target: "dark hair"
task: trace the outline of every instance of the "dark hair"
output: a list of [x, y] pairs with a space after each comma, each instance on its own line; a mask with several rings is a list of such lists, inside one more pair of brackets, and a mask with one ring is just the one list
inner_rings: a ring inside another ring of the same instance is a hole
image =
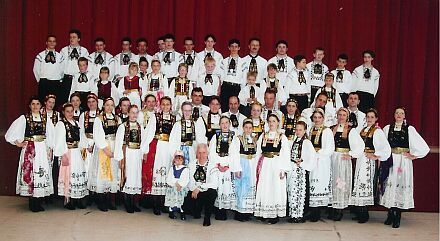
[[124, 37], [123, 39], [122, 37], [121, 43], [122, 43], [126, 41], [130, 43], [131, 45], [132, 41], [130, 37]]
[[145, 42], [148, 47], [148, 42], [146, 38], [140, 37], [142, 38], [138, 38], [136, 42], [138, 43], [136, 44], [142, 43], [140, 42]]
[[268, 70], [272, 68], [273, 69], [278, 70], [277, 65], [275, 63], [271, 63], [267, 65], [267, 70]]
[[88, 66], [88, 61], [86, 57], [80, 57], [78, 60], [78, 64], [81, 62], [86, 62]]
[[159, 36], [156, 41], [156, 42], [162, 40], [163, 42], [164, 38], [163, 36]]
[[80, 100], [81, 102], [81, 97], [79, 93], [77, 92], [75, 92], [71, 94], [69, 100], [71, 102], [73, 97], [78, 97]]
[[238, 96], [232, 95], [234, 96], [230, 96], [228, 100], [229, 102], [231, 99], [232, 98], [236, 98], [239, 103], [240, 103], [240, 100]]
[[73, 33], [77, 35], [80, 40], [81, 36], [81, 32], [77, 29], [72, 29], [69, 31], [69, 35]]
[[300, 62], [304, 59], [305, 59], [307, 58], [303, 55], [297, 55], [295, 56], [294, 57], [294, 63], [295, 65]]
[[249, 39], [248, 44], [251, 44], [252, 41], [259, 41], [257, 42], [261, 43], [261, 40], [260, 39], [256, 37], [253, 37]]
[[185, 37], [183, 41], [184, 45], [186, 41], [192, 41], [193, 44], [195, 44], [195, 42], [193, 38], [191, 37]]
[[147, 94], [144, 98], [145, 103], [147, 99], [151, 97], [153, 97], [156, 101], [156, 96], [152, 94]]
[[146, 62], [148, 67], [148, 61], [145, 56], [143, 56], [139, 58], [139, 64], [142, 62]]
[[99, 42], [103, 42], [105, 45], [105, 41], [104, 38], [100, 37], [99, 37], [95, 39], [94, 42], [95, 43]]
[[221, 104], [221, 101], [219, 96], [212, 96], [209, 102], [210, 105], [214, 100], [216, 100], [220, 103], [218, 104]]
[[378, 117], [379, 119], [378, 111], [376, 109], [372, 108], [368, 109], [365, 113], [367, 115], [369, 113], [373, 113], [377, 119]]
[[164, 41], [167, 39], [171, 39], [171, 40], [175, 41], [175, 36], [173, 34], [169, 33], [167, 35], [166, 33], [163, 37]]
[[28, 103], [29, 105], [33, 102], [31, 101], [37, 100], [40, 104], [41, 106], [41, 101], [38, 96], [31, 96], [29, 99]]
[[344, 53], [342, 53], [338, 55], [337, 59], [348, 60], [348, 55]]
[[212, 38], [215, 43], [216, 41], [216, 37], [212, 34], [207, 34], [204, 38], [205, 43], [209, 38]]
[[236, 45], [240, 46], [240, 41], [238, 39], [232, 38], [234, 39], [230, 39], [228, 43], [228, 46], [231, 46], [233, 44], [238, 44]]
[[328, 97], [327, 93], [322, 91], [323, 92], [319, 92], [315, 99], [315, 100], [319, 98], [319, 96], [325, 96], [327, 99]]
[[68, 107], [74, 108], [72, 104], [68, 102], [68, 103], [63, 104], [62, 109], [63, 113]]
[[129, 101], [131, 103], [128, 97], [123, 97], [121, 98], [120, 98], [118, 106], [121, 106], [122, 102], [127, 101]]
[[165, 96], [160, 99], [160, 103], [161, 103], [166, 100], [168, 100], [171, 104], [172, 102], [172, 101], [170, 97], [169, 96]]
[[151, 67], [155, 62], [159, 63], [160, 66], [161, 64], [160, 60], [156, 59], [153, 59], [151, 62]]
[[269, 94], [273, 94], [276, 98], [276, 91], [270, 88], [268, 88], [268, 90], [267, 88], [264, 94], [264, 95]]
[[48, 34], [46, 40], [46, 41], [50, 38], [55, 38], [56, 40], [56, 36], [52, 34]]
[[194, 93], [195, 92], [201, 92], [203, 96], [203, 89], [200, 87], [196, 87], [192, 89], [191, 94], [192, 96]]
[[297, 125], [295, 126], [302, 125], [306, 131], [307, 129], [307, 124], [303, 121], [299, 121], [295, 124]]
[[288, 42], [285, 40], [278, 40], [276, 43], [275, 48], [276, 48], [281, 44], [287, 45], [285, 46], [288, 47]]
[[318, 51], [323, 51], [325, 50], [321, 47], [317, 47], [314, 49], [314, 53], [316, 53]]
[[100, 73], [104, 71], [110, 74], [109, 68], [106, 66], [104, 66], [100, 68]]
[[374, 57], [376, 56], [374, 51], [370, 50], [367, 50], [363, 51], [363, 55], [362, 53], [363, 57], [365, 54], [369, 54], [372, 58], [376, 58]]
[[350, 92], [348, 95], [348, 96], [353, 95], [354, 95], [358, 96], [359, 99], [359, 95], [357, 92]]

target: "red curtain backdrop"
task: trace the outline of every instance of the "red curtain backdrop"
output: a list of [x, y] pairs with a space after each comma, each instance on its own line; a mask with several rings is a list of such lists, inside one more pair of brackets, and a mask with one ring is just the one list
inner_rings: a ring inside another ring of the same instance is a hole
[[[0, 91], [0, 115], [1, 131], [5, 131], [11, 122], [26, 110], [27, 98], [37, 92], [37, 84], [33, 76], [32, 68], [35, 55], [44, 49], [47, 33], [55, 34], [58, 38], [57, 50], [68, 44], [68, 32], [72, 27], [82, 30], [81, 44], [93, 52], [93, 40], [97, 37], [105, 37], [108, 51], [115, 55], [120, 49], [121, 37], [128, 36], [134, 40], [145, 36], [149, 41], [149, 51], [151, 55], [157, 51], [156, 38], [168, 32], [176, 34], [176, 50], [183, 51], [183, 37], [191, 36], [195, 39], [197, 52], [203, 49], [203, 36], [210, 32], [217, 36], [216, 49], [227, 56], [227, 41], [231, 38], [241, 39], [241, 56], [247, 54], [247, 40], [255, 36], [261, 38], [261, 56], [269, 58], [275, 54], [275, 41], [285, 38], [289, 43], [288, 55], [304, 54], [311, 61], [314, 47], [322, 46], [325, 50], [324, 62], [333, 70], [336, 56], [343, 52], [349, 55], [348, 70], [362, 64], [362, 50], [373, 49], [377, 55], [374, 64], [381, 74], [377, 105], [380, 115], [380, 124], [384, 126], [392, 120], [394, 108], [399, 105], [407, 107], [407, 120], [419, 130], [430, 146], [438, 146], [438, 86], [439, 80], [438, 65], [439, 41], [438, 0], [315, 0], [279, 0], [275, 1], [259, 0], [214, 0], [210, 1], [164, 0], [139, 1], [135, 0], [118, 1], [106, 0], [55, 0], [23, 1], [1, 0], [0, 5], [1, 18], [0, 65], [0, 75], [2, 79]], [[438, 154], [430, 154], [427, 158], [415, 161], [416, 210], [424, 211], [438, 211]], [[14, 194], [18, 149], [4, 142], [3, 136], [0, 145], [1, 154], [0, 194]]]

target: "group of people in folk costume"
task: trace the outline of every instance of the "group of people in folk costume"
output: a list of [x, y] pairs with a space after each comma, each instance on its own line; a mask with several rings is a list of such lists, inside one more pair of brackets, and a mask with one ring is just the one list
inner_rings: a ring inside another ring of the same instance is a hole
[[165, 43], [164, 48], [153, 56], [146, 54], [147, 40], [141, 39], [137, 42], [139, 55], [130, 52], [131, 40], [125, 37], [122, 42], [122, 52], [114, 57], [105, 51], [105, 42], [101, 37], [95, 40], [96, 52], [89, 55], [87, 49], [79, 46], [80, 32], [74, 29], [70, 33], [70, 44], [59, 53], [55, 51], [56, 39], [52, 34], [47, 39], [47, 49], [36, 57], [34, 70], [39, 86], [39, 96], [30, 98], [29, 111], [14, 121], [5, 135], [6, 141], [21, 148], [16, 187], [17, 194], [29, 197], [29, 209], [34, 212], [43, 211], [42, 198], [55, 194], [63, 196], [65, 209], [86, 208], [93, 200], [101, 211], [114, 210], [121, 198], [128, 213], [141, 212], [140, 206], [153, 209], [155, 216], [167, 211], [170, 218], [186, 220], [186, 213], [200, 219], [204, 209], [204, 226], [211, 225], [211, 214], [218, 220], [227, 220], [229, 210], [234, 211], [234, 220], [247, 221], [253, 217], [273, 225], [287, 215], [291, 223], [318, 222], [325, 207], [329, 219], [340, 221], [346, 208], [351, 206], [359, 224], [369, 220], [368, 207], [379, 203], [389, 210], [385, 224], [400, 227], [401, 211], [414, 208], [412, 160], [426, 156], [430, 149], [414, 127], [407, 125], [404, 108], [396, 108], [393, 123], [381, 129], [378, 125], [378, 112], [372, 108], [378, 87], [379, 73], [371, 64], [375, 52], [364, 51], [364, 64], [351, 73], [344, 69], [348, 58], [344, 53], [338, 56], [336, 70], [330, 71], [322, 62], [324, 51], [318, 47], [314, 52], [314, 60], [307, 64], [304, 56], [298, 55], [293, 59], [287, 56], [287, 42], [282, 40], [276, 44], [277, 55], [268, 61], [259, 56], [260, 40], [254, 37], [249, 42], [250, 55], [239, 58], [240, 41], [233, 39], [229, 41], [230, 56], [226, 58], [214, 50], [215, 36], [206, 35], [204, 51], [196, 54], [192, 38], [184, 38], [185, 54], [174, 51], [174, 36], [169, 34], [158, 39], [158, 44]]

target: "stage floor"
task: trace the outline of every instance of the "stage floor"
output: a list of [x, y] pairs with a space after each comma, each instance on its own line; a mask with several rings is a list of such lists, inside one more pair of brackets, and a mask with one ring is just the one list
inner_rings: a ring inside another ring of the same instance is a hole
[[257, 221], [242, 223], [234, 220], [222, 221], [212, 220], [212, 227], [202, 227], [202, 220], [195, 220], [190, 217], [185, 222], [178, 220], [170, 220], [167, 214], [158, 217], [153, 215], [151, 210], [143, 209], [141, 213], [128, 214], [120, 207], [118, 211], [101, 212], [95, 206], [82, 210], [69, 211], [61, 208], [61, 202], [55, 207], [46, 208], [46, 212], [34, 213], [27, 210], [27, 198], [2, 196], [0, 200], [0, 240], [46, 240], [80, 241], [99, 240], [123, 240], [127, 241], [136, 240], [158, 240], [162, 241], [173, 240], [209, 240], [266, 241], [299, 240], [303, 241], [348, 240], [364, 241], [387, 240], [411, 241], [438, 240], [439, 236], [439, 213], [404, 213], [400, 229], [394, 229], [383, 224], [387, 212], [370, 212], [370, 221], [365, 224], [359, 224], [351, 220], [351, 216], [347, 213], [341, 222], [336, 222], [323, 219], [317, 223], [291, 224], [284, 221], [274, 225], [263, 224]]

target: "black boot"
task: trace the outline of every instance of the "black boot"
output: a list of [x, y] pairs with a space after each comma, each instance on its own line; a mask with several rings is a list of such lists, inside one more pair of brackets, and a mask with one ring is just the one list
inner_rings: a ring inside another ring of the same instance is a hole
[[279, 219], [277, 216], [276, 218], [272, 218], [268, 219], [268, 224], [276, 224], [279, 220]]
[[98, 201], [97, 199], [98, 208], [100, 211], [107, 212], [108, 210], [107, 205], [106, 194], [100, 194], [102, 193], [98, 194]]
[[209, 217], [205, 217], [203, 222], [203, 226], [210, 226], [211, 224], [210, 218]]
[[335, 221], [341, 221], [341, 220], [343, 216], [343, 209], [335, 209], [333, 219]]
[[46, 211], [45, 210], [41, 204], [42, 199], [40, 198], [35, 198], [35, 208], [36, 208], [38, 212], [42, 211]]
[[327, 212], [328, 214], [327, 219], [333, 220], [335, 211], [336, 210], [330, 207], [327, 208]]
[[113, 203], [112, 196], [115, 196], [109, 193], [107, 195], [106, 193], [106, 198], [107, 208], [110, 210], [117, 210], [117, 208], [115, 204]]
[[368, 222], [369, 218], [368, 208], [364, 206], [360, 208], [358, 219], [358, 223], [364, 223]]
[[360, 207], [356, 206], [354, 206], [350, 208], [350, 213], [354, 214], [353, 215], [352, 220], [358, 220], [359, 218], [359, 213]]
[[154, 215], [161, 215], [161, 210], [159, 197], [157, 196], [153, 196], [153, 211]]
[[35, 198], [31, 197], [29, 199], [29, 210], [33, 212], [38, 212], [38, 210], [35, 205]]
[[387, 218], [384, 223], [386, 225], [391, 225], [393, 223], [394, 217], [394, 212], [393, 208], [392, 208], [388, 210]]
[[318, 207], [313, 207], [315, 208], [310, 208], [311, 210], [311, 214], [310, 221], [313, 222], [318, 222], [320, 219], [320, 208]]
[[241, 222], [244, 221], [243, 216], [241, 213], [236, 211], [234, 215], [234, 220], [241, 221]]
[[218, 220], [224, 221], [227, 220], [227, 216], [226, 209], [216, 209], [215, 215], [215, 219]]
[[183, 222], [184, 221], [186, 220], [186, 216], [184, 212], [182, 210], [180, 213], [180, 218]]
[[175, 211], [169, 211], [169, 218], [172, 219], [177, 219], [177, 214], [176, 216], [177, 212]]
[[72, 199], [70, 198], [68, 203], [65, 204], [64, 207], [65, 208], [69, 210], [75, 210], [74, 199]]
[[398, 228], [400, 227], [401, 215], [401, 210], [397, 208], [394, 211], [394, 215], [395, 215], [393, 220], [392, 227], [394, 228]]
[[132, 205], [132, 199], [133, 199], [132, 195], [128, 194], [126, 194], [125, 197], [125, 206], [127, 213], [134, 213], [134, 211]]
[[135, 212], [141, 212], [141, 210], [136, 204], [135, 199], [133, 194], [132, 201], [132, 207]]
[[85, 209], [86, 207], [86, 205], [84, 203], [82, 198], [78, 199], [75, 200], [76, 206], [77, 208], [81, 209]]

